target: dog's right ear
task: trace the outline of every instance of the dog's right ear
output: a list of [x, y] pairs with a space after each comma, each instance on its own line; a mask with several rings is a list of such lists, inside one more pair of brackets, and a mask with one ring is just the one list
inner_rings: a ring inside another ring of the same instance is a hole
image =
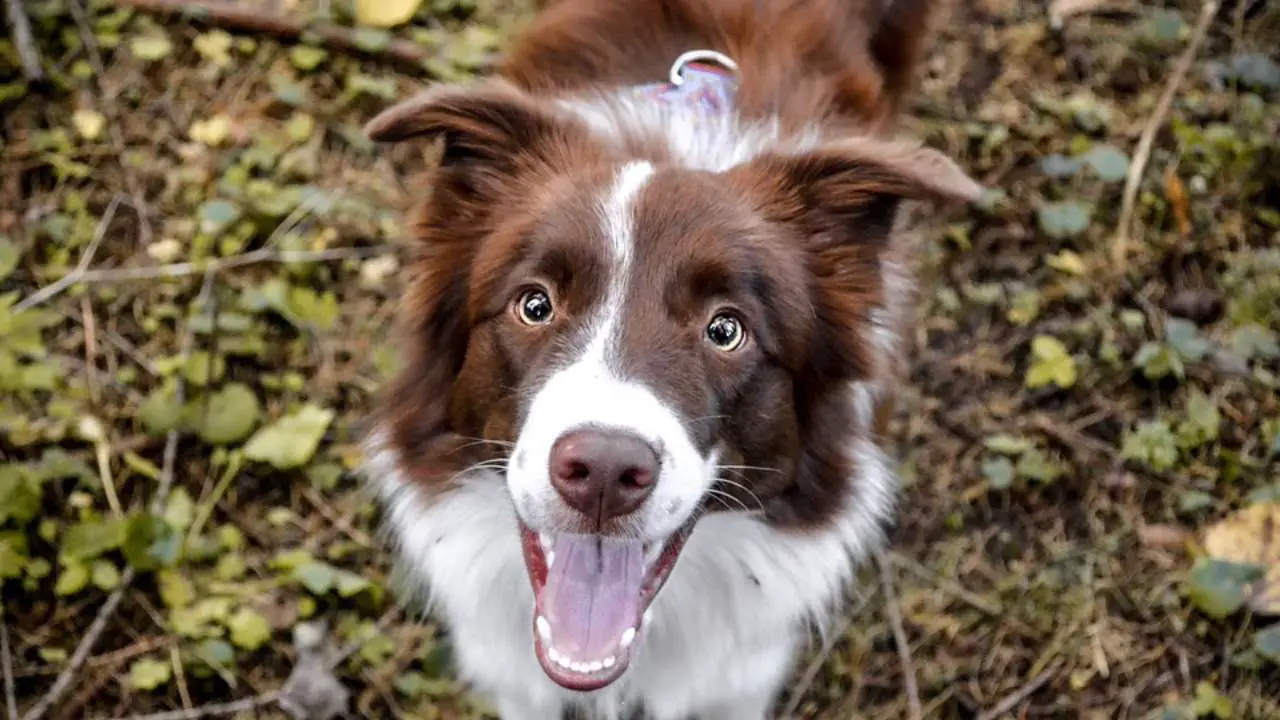
[[580, 121], [501, 82], [492, 81], [472, 86], [444, 85], [429, 89], [382, 112], [366, 125], [365, 132], [373, 141], [398, 142], [416, 138], [442, 138], [444, 146], [441, 162], [443, 166], [479, 164], [509, 171], [528, 161], [554, 162], [554, 155], [583, 144], [588, 132]]

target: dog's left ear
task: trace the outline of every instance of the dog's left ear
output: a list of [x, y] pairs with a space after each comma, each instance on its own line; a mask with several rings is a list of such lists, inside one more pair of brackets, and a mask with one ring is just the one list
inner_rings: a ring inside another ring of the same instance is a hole
[[947, 156], [930, 148], [904, 145], [871, 139], [853, 139], [796, 154], [767, 154], [729, 171], [731, 178], [759, 200], [761, 210], [772, 220], [803, 225], [808, 239], [822, 245], [877, 245], [887, 239], [901, 201], [910, 199], [949, 202], [971, 202], [979, 198], [984, 190]]
[[382, 112], [365, 125], [365, 135], [378, 142], [398, 142], [416, 138], [442, 138], [444, 143], [442, 166], [484, 166], [498, 171], [511, 170], [522, 162], [550, 160], [543, 156], [585, 141], [587, 130], [580, 122], [500, 81], [489, 81], [476, 85], [442, 85], [431, 88]]
[[808, 266], [813, 276], [814, 311], [819, 325], [815, 340], [821, 347], [810, 354], [819, 365], [809, 368], [815, 376], [855, 378], [869, 373], [874, 359], [867, 341], [871, 334], [871, 313], [883, 297], [885, 277], [881, 260], [897, 231], [899, 208], [903, 200], [974, 201], [981, 195], [983, 189], [954, 162], [938, 151], [871, 139], [857, 139], [831, 144], [800, 153], [763, 155], [726, 172], [726, 179], [752, 198], [762, 216], [782, 229], [789, 242], [797, 243], [809, 256]]

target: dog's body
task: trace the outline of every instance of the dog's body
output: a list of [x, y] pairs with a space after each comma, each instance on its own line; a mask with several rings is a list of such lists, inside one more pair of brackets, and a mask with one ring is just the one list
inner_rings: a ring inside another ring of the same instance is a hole
[[[902, 198], [972, 199], [978, 187], [942, 155], [885, 141], [917, 61], [935, 2], [907, 0], [553, 0], [509, 52], [495, 80], [476, 87], [435, 89], [386, 112], [369, 126], [376, 140], [443, 137], [441, 168], [417, 224], [423, 244], [404, 311], [406, 364], [387, 396], [369, 444], [368, 475], [380, 490], [401, 567], [424, 588], [452, 635], [460, 673], [494, 701], [504, 720], [546, 720], [574, 706], [595, 717], [764, 719], [809, 633], [839, 609], [857, 564], [881, 539], [896, 485], [878, 438], [890, 387], [900, 368], [912, 290], [897, 209]], [[737, 67], [733, 78], [701, 69], [714, 107], [662, 87], [676, 58], [690, 50]]]

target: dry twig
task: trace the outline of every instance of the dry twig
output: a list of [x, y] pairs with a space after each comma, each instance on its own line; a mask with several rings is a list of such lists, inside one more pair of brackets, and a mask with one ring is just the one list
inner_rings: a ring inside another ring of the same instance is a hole
[[1060, 664], [1056, 663], [1041, 672], [1037, 676], [1017, 690], [1004, 698], [989, 710], [978, 716], [978, 720], [995, 720], [1015, 707], [1029, 697], [1057, 674]]
[[898, 603], [890, 560], [882, 553], [876, 553], [876, 560], [883, 588], [886, 613], [894, 636], [903, 673], [904, 686], [911, 720], [922, 720], [923, 714], [910, 649]]
[[779, 717], [783, 718], [792, 718], [798, 710], [806, 694], [840, 639], [844, 637], [853, 620], [867, 604], [868, 599], [864, 598], [845, 615], [825, 640], [821, 649], [811, 660], [792, 688], [789, 699]]
[[0, 673], [2, 673], [6, 712], [6, 717], [10, 720], [18, 720], [19, 716], [16, 701], [13, 666], [7, 625], [4, 620], [0, 617]]
[[1120, 216], [1112, 246], [1112, 260], [1116, 268], [1122, 271], [1127, 263], [1129, 236], [1139, 187], [1149, 160], [1155, 136], [1164, 123], [1173, 99], [1186, 76], [1197, 54], [1207, 35], [1208, 29], [1220, 6], [1219, 0], [1204, 0], [1197, 23], [1185, 49], [1179, 57], [1154, 110], [1147, 122], [1139, 139], [1124, 187]]
[[75, 284], [115, 283], [166, 278], [174, 278], [221, 271], [255, 264], [274, 263], [296, 263], [317, 262], [370, 257], [394, 251], [393, 244], [368, 247], [335, 248], [319, 251], [285, 251], [272, 248], [264, 248], [246, 253], [202, 262], [186, 262], [144, 267], [85, 271], [81, 272], [78, 268], [67, 276], [27, 297], [15, 307], [21, 311], [45, 303]]
[[237, 714], [243, 712], [249, 712], [275, 703], [279, 694], [273, 692], [246, 699], [232, 702], [206, 705], [183, 710], [163, 712], [145, 715], [136, 715], [125, 718], [119, 718], [116, 720], [198, 720], [205, 718]]
[[14, 307], [14, 312], [22, 312], [38, 305], [63, 292], [76, 283], [88, 270], [100, 246], [121, 202], [121, 197], [117, 194], [112, 199], [96, 227], [90, 243], [81, 256], [76, 268], [63, 277], [20, 301]]
[[[313, 23], [268, 12], [245, 3], [211, 2], [207, 0], [116, 0], [119, 5], [160, 13], [180, 15], [189, 19], [236, 30], [269, 34], [289, 39], [297, 39], [305, 35], [313, 35], [325, 43], [346, 50], [367, 53], [372, 52], [360, 39], [359, 35], [351, 29], [328, 23]], [[383, 54], [419, 69], [432, 57], [426, 48], [409, 40], [390, 39], [385, 47], [375, 52]]]
[[6, 0], [6, 6], [13, 43], [18, 53], [25, 77], [30, 81], [37, 82], [44, 80], [45, 76], [28, 17], [24, 9], [22, 0]]

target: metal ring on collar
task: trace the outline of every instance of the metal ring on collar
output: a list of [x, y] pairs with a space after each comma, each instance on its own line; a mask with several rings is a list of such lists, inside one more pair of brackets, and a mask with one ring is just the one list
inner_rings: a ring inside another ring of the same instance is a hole
[[735, 73], [739, 71], [736, 63], [726, 55], [716, 51], [703, 49], [688, 51], [680, 55], [673, 64], [670, 71], [669, 80], [673, 86], [680, 86], [684, 81], [683, 72], [685, 66], [693, 62], [702, 61], [710, 61], [725, 67]]

